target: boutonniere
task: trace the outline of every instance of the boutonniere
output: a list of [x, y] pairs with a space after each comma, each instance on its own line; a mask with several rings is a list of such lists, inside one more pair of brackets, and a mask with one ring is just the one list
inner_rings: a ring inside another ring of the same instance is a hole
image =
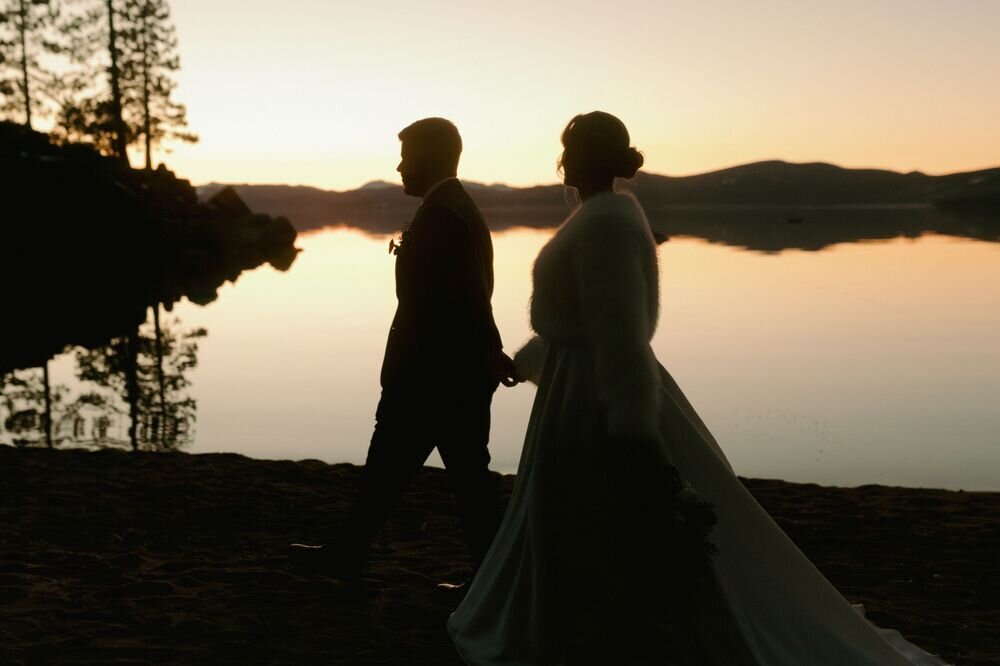
[[398, 255], [400, 250], [405, 246], [409, 246], [411, 244], [410, 229], [410, 223], [406, 222], [402, 227], [398, 240], [395, 238], [390, 239], [388, 250], [389, 254]]

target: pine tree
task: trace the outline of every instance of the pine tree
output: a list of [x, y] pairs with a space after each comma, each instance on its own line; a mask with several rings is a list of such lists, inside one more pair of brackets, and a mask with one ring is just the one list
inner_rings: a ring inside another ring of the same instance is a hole
[[26, 127], [32, 128], [33, 120], [43, 108], [43, 99], [54, 81], [39, 61], [47, 54], [54, 54], [60, 52], [60, 47], [51, 37], [58, 18], [58, 5], [50, 0], [0, 0], [0, 113], [7, 117], [18, 118]]
[[59, 138], [74, 142], [91, 142], [103, 153], [115, 156], [124, 162], [128, 162], [126, 147], [134, 138], [134, 131], [126, 121], [121, 84], [122, 41], [119, 35], [121, 16], [120, 0], [73, 0], [75, 10], [60, 27], [67, 40], [67, 50], [74, 67], [65, 77], [66, 89], [62, 97], [56, 133]]
[[186, 108], [172, 98], [177, 85], [172, 77], [180, 68], [175, 30], [170, 20], [169, 6], [165, 0], [76, 0], [85, 6], [63, 27], [71, 37], [70, 51], [77, 66], [70, 95], [64, 100], [60, 117], [61, 135], [68, 140], [93, 142], [101, 151], [127, 161], [126, 146], [142, 143], [147, 168], [152, 168], [154, 147], [168, 140], [197, 142], [197, 136], [187, 131]]
[[143, 140], [146, 169], [152, 169], [152, 147], [167, 139], [196, 142], [199, 137], [187, 131], [186, 107], [171, 99], [177, 83], [171, 78], [180, 68], [175, 30], [170, 21], [169, 8], [165, 0], [126, 0], [127, 39], [129, 62], [125, 84], [126, 91], [125, 98], [131, 102], [130, 116], [135, 117]]

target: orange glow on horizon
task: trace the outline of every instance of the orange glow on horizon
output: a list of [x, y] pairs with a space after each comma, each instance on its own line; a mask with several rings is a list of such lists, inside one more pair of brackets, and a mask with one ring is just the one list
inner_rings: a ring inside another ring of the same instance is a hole
[[398, 130], [420, 116], [441, 115], [456, 121], [466, 143], [460, 175], [468, 180], [521, 186], [555, 182], [560, 129], [574, 113], [600, 108], [619, 115], [630, 128], [634, 144], [646, 154], [648, 172], [682, 176], [770, 158], [943, 174], [1000, 165], [1000, 89], [994, 84], [1000, 61], [994, 38], [1000, 27], [1000, 4], [969, 0], [941, 3], [900, 0], [878, 3], [765, 0], [757, 3], [640, 0], [627, 7], [571, 7], [515, 1], [499, 6], [433, 1], [419, 6], [379, 1], [353, 6], [290, 0], [280, 7], [224, 0], [211, 3], [173, 0], [182, 61], [177, 98], [188, 105], [191, 128], [203, 138], [197, 146], [180, 145], [159, 159], [196, 184], [210, 181], [305, 184], [330, 189], [351, 189], [371, 180], [397, 181]]

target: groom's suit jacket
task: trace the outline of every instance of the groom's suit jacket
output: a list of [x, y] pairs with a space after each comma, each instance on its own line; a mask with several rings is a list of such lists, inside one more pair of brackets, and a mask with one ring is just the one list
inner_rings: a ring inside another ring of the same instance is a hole
[[397, 308], [388, 337], [381, 375], [382, 387], [388, 389], [427, 386], [452, 386], [460, 391], [483, 387], [496, 389], [497, 381], [492, 376], [487, 363], [490, 354], [502, 346], [491, 308], [493, 285], [493, 250], [489, 231], [480, 211], [456, 178], [441, 184], [427, 196], [403, 234], [396, 256], [395, 272]]

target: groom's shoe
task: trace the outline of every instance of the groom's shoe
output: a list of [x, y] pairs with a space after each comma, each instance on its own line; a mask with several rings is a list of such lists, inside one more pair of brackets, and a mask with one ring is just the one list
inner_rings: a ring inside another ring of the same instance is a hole
[[354, 558], [346, 557], [343, 552], [333, 546], [325, 545], [311, 545], [295, 543], [289, 545], [286, 555], [292, 566], [304, 572], [324, 575], [352, 583], [358, 583], [364, 568], [363, 563]]

